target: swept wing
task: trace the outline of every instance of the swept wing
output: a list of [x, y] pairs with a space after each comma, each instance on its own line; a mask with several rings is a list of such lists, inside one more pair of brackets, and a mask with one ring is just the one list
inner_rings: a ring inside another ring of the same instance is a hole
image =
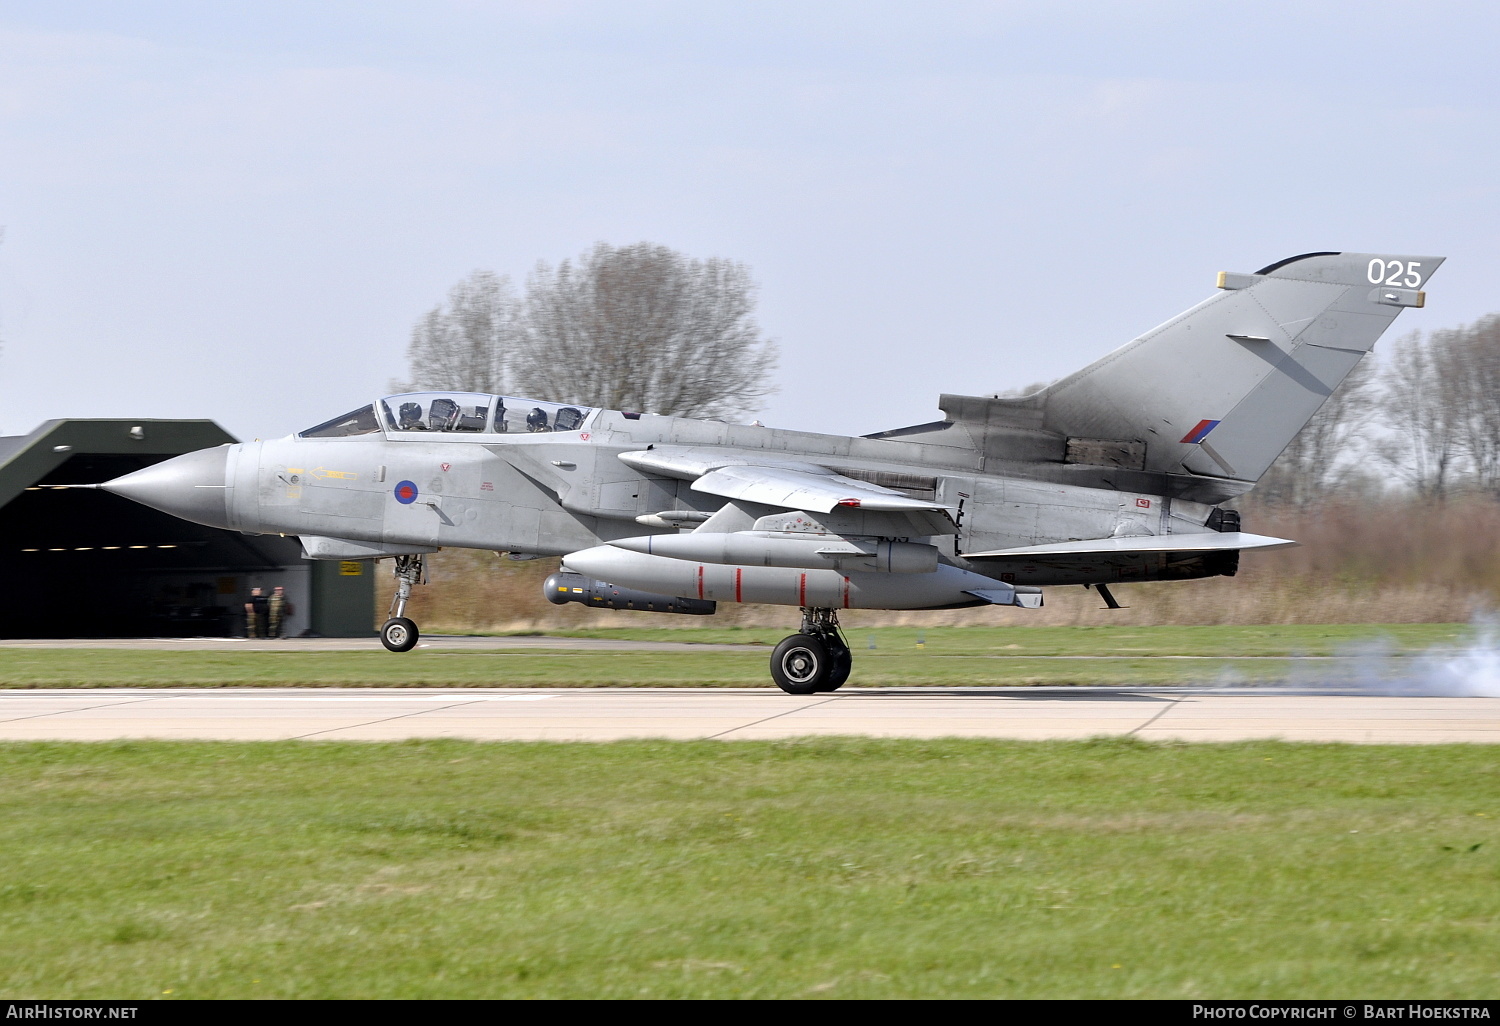
[[894, 489], [846, 477], [827, 468], [808, 463], [768, 460], [753, 462], [745, 458], [706, 453], [701, 450], [662, 448], [621, 454], [619, 459], [637, 469], [692, 481], [694, 490], [742, 501], [791, 510], [829, 513], [841, 508], [866, 512], [904, 514], [912, 529], [905, 532], [918, 536], [956, 533], [956, 509], [937, 503], [909, 497]]

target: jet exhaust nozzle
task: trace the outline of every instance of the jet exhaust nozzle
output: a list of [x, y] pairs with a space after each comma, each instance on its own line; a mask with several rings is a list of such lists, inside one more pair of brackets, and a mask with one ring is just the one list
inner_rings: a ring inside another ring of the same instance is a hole
[[544, 583], [544, 594], [549, 602], [560, 605], [575, 602], [594, 608], [660, 612], [693, 615], [710, 615], [716, 612], [716, 601], [668, 596], [619, 587], [575, 573], [563, 571], [550, 575]]

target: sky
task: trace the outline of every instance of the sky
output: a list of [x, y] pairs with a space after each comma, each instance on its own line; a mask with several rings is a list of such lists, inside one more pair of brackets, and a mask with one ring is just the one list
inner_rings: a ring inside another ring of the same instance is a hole
[[241, 438], [282, 436], [363, 404], [404, 376], [410, 327], [459, 279], [482, 267], [522, 281], [536, 262], [644, 240], [746, 263], [759, 284], [758, 322], [781, 349], [774, 393], [757, 416], [768, 425], [855, 434], [937, 419], [939, 393], [983, 394], [1062, 376], [1209, 296], [1218, 270], [1248, 272], [1295, 253], [1328, 250], [1447, 256], [1422, 310], [1404, 312], [1393, 333], [1458, 325], [1500, 309], [1500, 224], [1500, 5], [1478, 2], [1205, 4], [1200, 2], [731, 2], [484, 2], [89, 2], [0, 0], [0, 434], [21, 434], [54, 417], [210, 417]]

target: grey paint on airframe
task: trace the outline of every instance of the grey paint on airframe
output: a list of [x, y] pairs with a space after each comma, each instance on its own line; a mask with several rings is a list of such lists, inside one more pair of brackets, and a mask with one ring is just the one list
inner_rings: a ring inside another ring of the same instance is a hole
[[[476, 431], [498, 399], [464, 395], [470, 434], [438, 420], [429, 396], [404, 396], [400, 402], [434, 410], [429, 431], [401, 429], [382, 401], [372, 404], [356, 434], [240, 443], [212, 458], [191, 455], [106, 484], [109, 489], [205, 524], [306, 537], [311, 556], [360, 559], [447, 546], [563, 556], [568, 568], [630, 588], [676, 596], [837, 608], [938, 608], [992, 601], [1015, 587], [1182, 579], [1235, 573], [1240, 551], [1285, 543], [1233, 529], [1217, 544], [1201, 543], [1215, 529], [1214, 508], [1251, 487], [1404, 308], [1420, 305], [1442, 257], [1318, 252], [1218, 278], [1219, 290], [1190, 309], [1037, 393], [1023, 398], [944, 395], [943, 420], [856, 438], [595, 409], [571, 430], [532, 433], [495, 424]], [[849, 551], [913, 553], [936, 547], [939, 565], [926, 573], [858, 569]], [[690, 532], [741, 534], [732, 544], [676, 546], [693, 559], [659, 554], [641, 540]], [[812, 552], [800, 568], [787, 553]], [[506, 399], [512, 412], [533, 401]]]

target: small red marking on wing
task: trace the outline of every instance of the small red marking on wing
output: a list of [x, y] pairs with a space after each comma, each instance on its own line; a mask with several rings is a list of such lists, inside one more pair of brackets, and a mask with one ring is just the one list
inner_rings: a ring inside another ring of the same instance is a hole
[[1151, 508], [1151, 500], [1144, 498], [1138, 498], [1136, 501], [1136, 506], [1144, 508]]

